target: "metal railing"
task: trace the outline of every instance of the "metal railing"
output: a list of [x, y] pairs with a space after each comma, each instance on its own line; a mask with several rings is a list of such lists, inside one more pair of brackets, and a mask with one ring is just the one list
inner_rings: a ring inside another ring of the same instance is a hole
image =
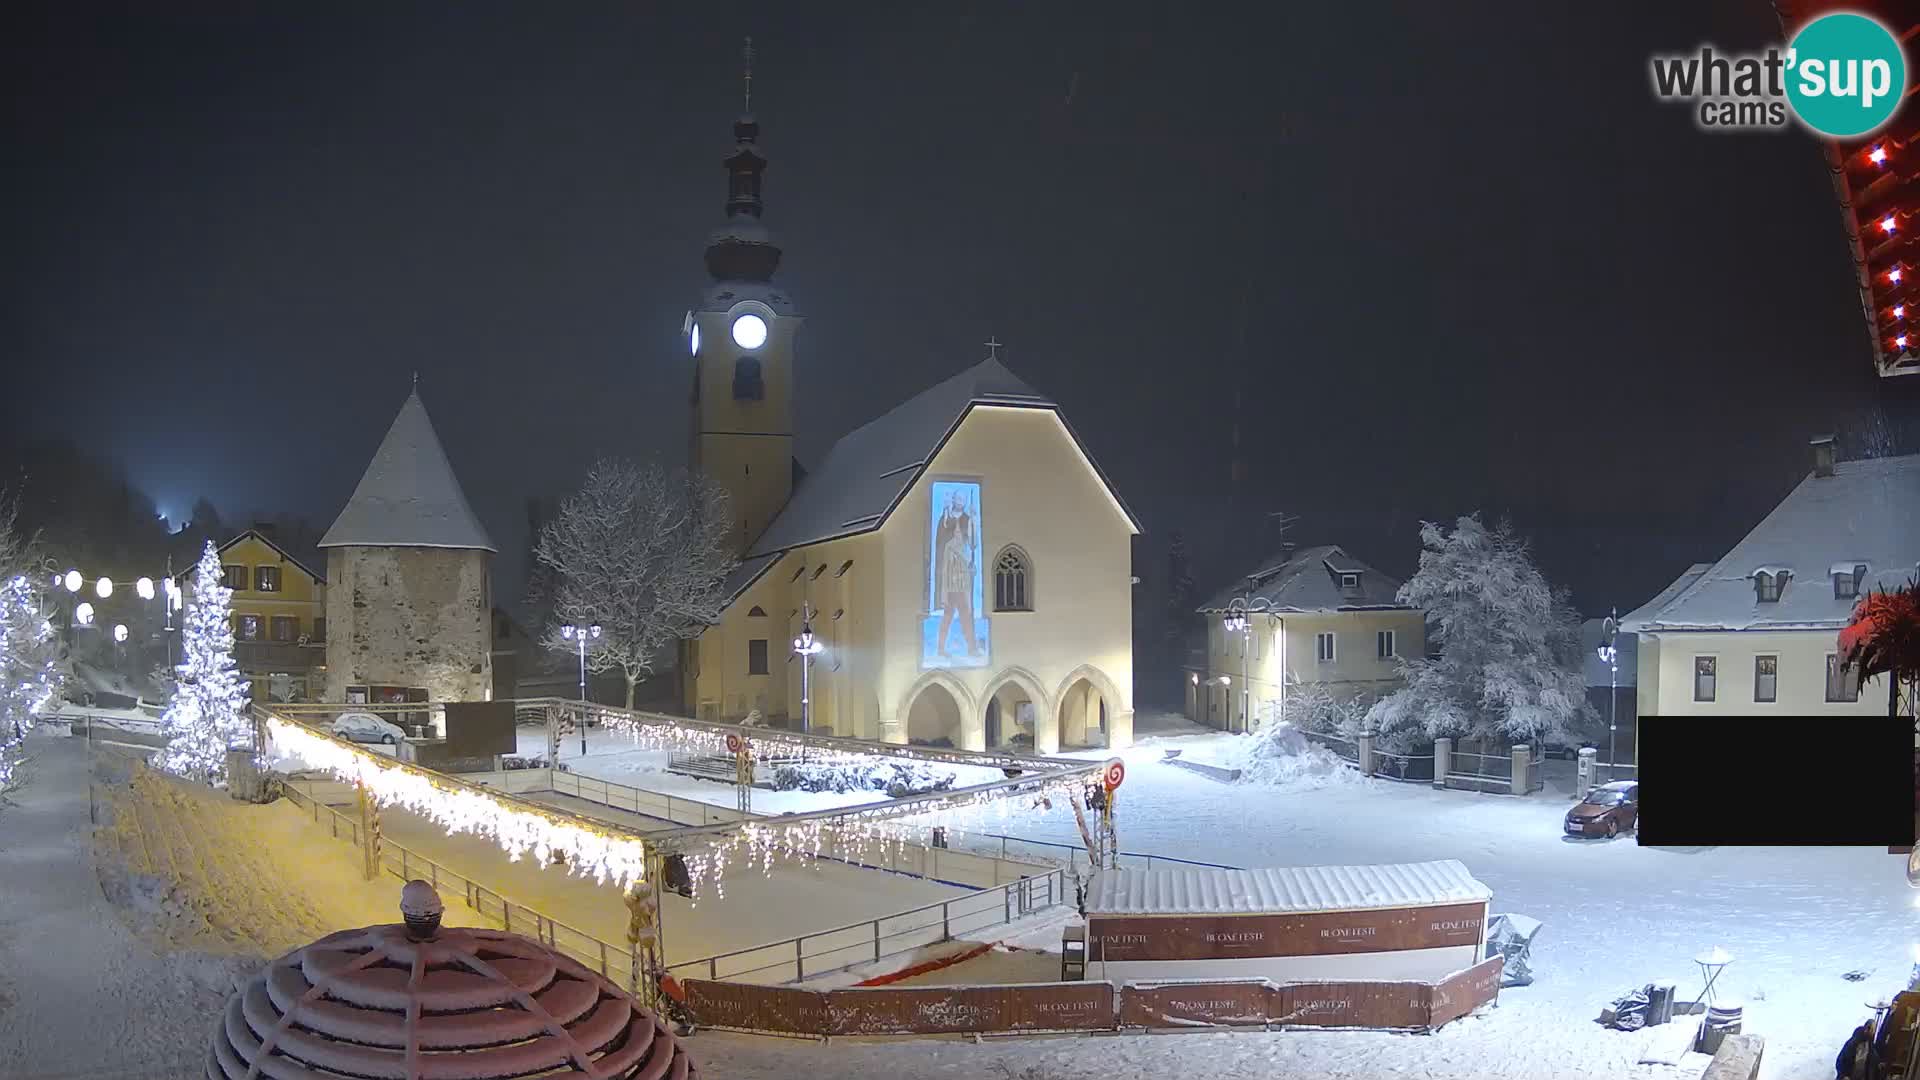
[[[631, 990], [637, 985], [632, 954], [625, 945], [614, 945], [502, 895], [428, 857], [382, 836], [380, 840], [380, 866], [402, 881], [427, 880], [439, 891], [456, 885], [464, 902], [475, 912], [500, 924], [505, 930], [533, 937]], [[306, 807], [313, 822], [326, 821], [331, 836], [358, 846], [362, 843], [360, 821], [326, 803], [301, 787], [314, 782], [290, 778], [282, 783], [281, 790], [294, 805]]]
[[[1061, 842], [1041, 841], [998, 834], [979, 834], [960, 837], [958, 841], [966, 850], [977, 850], [983, 845], [990, 851], [997, 845], [1000, 859], [1010, 859], [1028, 849], [1041, 849], [1032, 855], [1056, 864], [1063, 862], [1073, 873], [1092, 872], [1091, 861], [1084, 846]], [[1159, 855], [1121, 851], [1115, 856], [1119, 867], [1151, 870], [1171, 866], [1192, 866], [1209, 868], [1242, 869], [1231, 865]]]
[[1358, 741], [1329, 733], [1303, 730], [1301, 734], [1309, 741], [1330, 750], [1350, 763], [1358, 763]]
[[[702, 801], [653, 792], [629, 785], [572, 772], [551, 771], [547, 784], [551, 791], [678, 825], [702, 826], [742, 821], [740, 813], [734, 809], [719, 807]], [[530, 770], [544, 773], [548, 770]]]
[[1372, 775], [1381, 779], [1413, 783], [1429, 783], [1433, 780], [1435, 755], [1430, 752], [1426, 754], [1398, 754], [1375, 748], [1373, 752], [1374, 761]]
[[849, 925], [667, 966], [667, 970], [686, 976], [750, 982], [801, 982], [994, 927], [1070, 901], [1066, 870], [1054, 871], [972, 894]]

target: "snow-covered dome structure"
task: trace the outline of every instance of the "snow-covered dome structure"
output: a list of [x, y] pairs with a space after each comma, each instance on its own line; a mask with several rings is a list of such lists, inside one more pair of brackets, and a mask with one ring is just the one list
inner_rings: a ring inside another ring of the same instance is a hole
[[527, 937], [488, 929], [439, 927], [439, 900], [423, 882], [411, 882], [403, 897], [406, 923], [340, 931], [277, 959], [230, 998], [213, 1038], [206, 1074], [209, 1080], [241, 1080], [249, 1075], [280, 1080], [498, 1078], [569, 1074], [604, 1080], [694, 1080], [700, 1073], [668, 1026], [608, 980]]

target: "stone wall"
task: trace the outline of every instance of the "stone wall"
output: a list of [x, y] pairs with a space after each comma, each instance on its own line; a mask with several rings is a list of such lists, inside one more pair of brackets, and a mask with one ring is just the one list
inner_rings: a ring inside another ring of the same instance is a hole
[[481, 550], [404, 547], [347, 547], [328, 550], [326, 701], [345, 702], [348, 685], [425, 687], [432, 701], [484, 701], [492, 684], [490, 553]]

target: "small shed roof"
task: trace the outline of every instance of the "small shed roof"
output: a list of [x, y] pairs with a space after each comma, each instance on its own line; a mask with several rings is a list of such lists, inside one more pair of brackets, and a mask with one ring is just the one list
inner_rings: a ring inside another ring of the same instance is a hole
[[1275, 914], [1412, 907], [1489, 900], [1493, 894], [1456, 859], [1421, 863], [1248, 869], [1188, 867], [1164, 870], [1103, 869], [1095, 878], [1087, 900], [1088, 915]]

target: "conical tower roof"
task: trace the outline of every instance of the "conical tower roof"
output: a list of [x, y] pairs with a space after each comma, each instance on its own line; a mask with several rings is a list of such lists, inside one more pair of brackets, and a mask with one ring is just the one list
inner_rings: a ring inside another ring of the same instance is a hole
[[416, 389], [407, 398], [350, 499], [320, 543], [321, 548], [352, 546], [388, 546], [475, 549], [498, 553], [468, 503]]

